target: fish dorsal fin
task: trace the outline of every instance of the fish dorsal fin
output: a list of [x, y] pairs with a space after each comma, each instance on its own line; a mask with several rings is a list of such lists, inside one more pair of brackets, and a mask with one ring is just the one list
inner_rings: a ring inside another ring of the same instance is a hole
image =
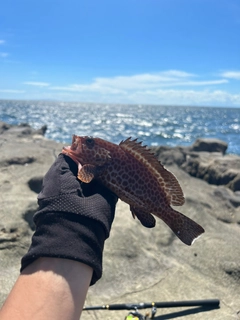
[[185, 201], [183, 193], [181, 188], [175, 176], [164, 167], [158, 160], [154, 155], [154, 153], [145, 146], [142, 145], [142, 142], [138, 142], [137, 139], [131, 140], [131, 137], [119, 143], [119, 146], [130, 154], [138, 161], [145, 165], [148, 170], [157, 178], [159, 183], [164, 190], [169, 200], [169, 204], [177, 206], [183, 205], [184, 201]]

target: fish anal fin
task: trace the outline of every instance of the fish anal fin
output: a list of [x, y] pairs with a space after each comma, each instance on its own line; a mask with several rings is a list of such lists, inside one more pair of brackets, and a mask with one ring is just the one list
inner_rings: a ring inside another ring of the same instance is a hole
[[130, 209], [134, 218], [135, 218], [135, 215], [138, 218], [142, 225], [148, 228], [152, 228], [155, 227], [156, 221], [154, 217], [151, 214], [140, 209], [132, 206], [130, 206]]
[[97, 173], [97, 167], [93, 165], [89, 164], [85, 164], [87, 165], [79, 166], [78, 169], [78, 179], [82, 181], [82, 182], [89, 183], [96, 177]]
[[136, 216], [135, 215], [134, 211], [131, 210], [131, 207], [130, 209], [132, 214], [133, 219], [135, 219]]
[[158, 215], [172, 230], [179, 239], [184, 243], [190, 246], [201, 234], [205, 232], [203, 228], [198, 224], [191, 219], [179, 212], [170, 207], [169, 206], [168, 212], [164, 212], [164, 214]]

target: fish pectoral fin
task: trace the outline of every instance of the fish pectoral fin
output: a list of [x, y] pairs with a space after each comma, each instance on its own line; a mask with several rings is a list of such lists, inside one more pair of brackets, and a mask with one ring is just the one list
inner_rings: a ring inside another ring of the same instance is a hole
[[152, 228], [155, 227], [156, 221], [154, 217], [149, 213], [139, 208], [134, 207], [130, 206], [130, 210], [134, 218], [135, 218], [135, 215], [138, 218], [142, 225], [148, 228]]
[[97, 173], [97, 167], [93, 165], [89, 164], [85, 164], [87, 165], [79, 166], [78, 169], [78, 179], [82, 181], [82, 182], [89, 183], [96, 177]]

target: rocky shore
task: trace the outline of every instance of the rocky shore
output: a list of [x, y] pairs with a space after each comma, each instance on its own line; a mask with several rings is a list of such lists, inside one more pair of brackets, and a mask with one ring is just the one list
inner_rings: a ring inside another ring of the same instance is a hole
[[[240, 156], [227, 154], [227, 144], [221, 141], [199, 139], [190, 147], [177, 147], [173, 148], [161, 146], [154, 148], [159, 160], [177, 176], [185, 195], [186, 203], [179, 210], [203, 226], [206, 232], [190, 247], [182, 244], [162, 221], [158, 220], [155, 228], [147, 229], [141, 226], [139, 222], [133, 219], [126, 204], [119, 200], [110, 237], [106, 242], [104, 254], [104, 271], [102, 279], [94, 286], [90, 288], [85, 305], [97, 305], [117, 303], [135, 303], [157, 301], [220, 299], [220, 309], [183, 308], [169, 309], [158, 309], [155, 319], [172, 319], [176, 318], [205, 320], [210, 319], [225, 320], [240, 319]], [[0, 146], [1, 150], [0, 167], [0, 303], [1, 306], [19, 274], [20, 260], [28, 248], [34, 227], [32, 217], [37, 208], [36, 197], [41, 188], [42, 178], [64, 145], [44, 138], [46, 127], [35, 130], [28, 125], [12, 126], [0, 122]], [[84, 311], [81, 320], [97, 319], [124, 319], [128, 311]]]

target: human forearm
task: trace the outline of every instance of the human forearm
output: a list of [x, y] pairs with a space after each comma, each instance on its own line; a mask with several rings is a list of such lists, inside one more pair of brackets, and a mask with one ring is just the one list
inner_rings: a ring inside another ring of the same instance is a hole
[[27, 267], [24, 270], [18, 279], [12, 291], [0, 312], [0, 318], [3, 320], [7, 319], [16, 320], [33, 320], [47, 319], [55, 320], [59, 319], [72, 320], [79, 319], [86, 295], [92, 276], [92, 268], [86, 265], [76, 261], [66, 259], [50, 258], [39, 258]]

